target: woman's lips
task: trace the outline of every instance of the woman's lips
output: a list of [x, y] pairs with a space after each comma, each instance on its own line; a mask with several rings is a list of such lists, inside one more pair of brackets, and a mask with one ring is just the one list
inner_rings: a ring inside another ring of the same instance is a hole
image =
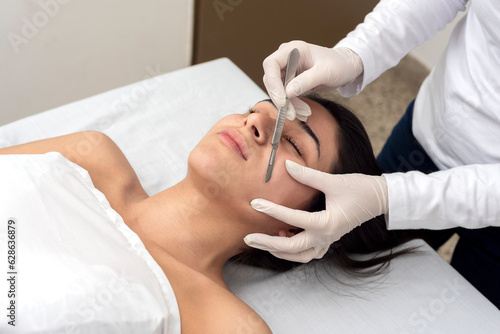
[[218, 134], [221, 140], [227, 145], [235, 151], [246, 161], [248, 157], [248, 151], [246, 142], [244, 138], [237, 130], [233, 129], [225, 129]]

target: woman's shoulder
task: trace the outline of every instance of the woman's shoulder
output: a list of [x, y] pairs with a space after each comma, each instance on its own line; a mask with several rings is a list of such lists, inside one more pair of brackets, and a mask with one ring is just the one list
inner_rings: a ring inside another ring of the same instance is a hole
[[229, 291], [223, 282], [217, 282], [177, 260], [173, 257], [165, 256], [161, 258], [155, 257], [154, 248], [147, 247], [162, 268], [170, 283], [175, 294], [181, 317], [181, 327], [184, 334], [191, 333], [272, 333], [265, 322], [253, 309]]
[[[265, 321], [251, 308], [245, 303], [225, 288], [210, 280], [201, 280], [200, 285], [197, 293], [187, 300], [188, 305], [180, 308], [183, 333], [272, 333]], [[183, 316], [186, 321], [182, 321]]]
[[93, 184], [97, 189], [105, 195], [112, 208], [116, 211], [126, 220], [130, 208], [132, 203], [147, 196], [139, 181], [137, 175], [125, 155], [116, 143], [107, 135], [101, 132], [91, 130], [73, 134], [70, 138], [67, 138], [67, 143], [61, 153], [68, 159], [86, 170], [89, 174]]
[[214, 308], [211, 314], [214, 332], [223, 333], [272, 333], [270, 329], [262, 317], [245, 303], [229, 291], [225, 290], [226, 293], [214, 297], [214, 301], [218, 302], [220, 299], [220, 305]]

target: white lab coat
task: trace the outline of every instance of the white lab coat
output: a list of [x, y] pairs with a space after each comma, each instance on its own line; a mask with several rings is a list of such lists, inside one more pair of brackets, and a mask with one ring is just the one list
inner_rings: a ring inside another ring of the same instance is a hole
[[[412, 229], [417, 228], [442, 229], [460, 226], [468, 228], [479, 228], [487, 226], [500, 226], [500, 0], [471, 0], [468, 13], [456, 26], [450, 39], [447, 49], [422, 85], [415, 101], [412, 132], [441, 171], [427, 175], [417, 172], [384, 174], [388, 183], [389, 197], [388, 229]], [[365, 72], [352, 83], [338, 90], [345, 96], [355, 95], [387, 69], [397, 64], [401, 58], [416, 46], [431, 37], [455, 17], [458, 12], [465, 9], [467, 0], [382, 0], [357, 28], [336, 45], [350, 48], [362, 58]]]

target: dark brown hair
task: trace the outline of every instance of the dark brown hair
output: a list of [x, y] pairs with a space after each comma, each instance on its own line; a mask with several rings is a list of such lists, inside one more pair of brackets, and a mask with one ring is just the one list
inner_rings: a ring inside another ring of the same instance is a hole
[[[407, 248], [393, 252], [393, 248], [411, 239], [410, 235], [400, 231], [391, 231], [387, 230], [384, 216], [378, 216], [362, 224], [332, 244], [327, 253], [320, 261], [324, 263], [332, 262], [348, 273], [365, 276], [380, 273], [389, 265], [390, 260], [400, 255], [412, 252], [414, 248]], [[337, 103], [309, 93], [304, 97], [317, 102], [330, 112], [338, 124], [338, 135], [337, 139], [338, 155], [338, 161], [333, 167], [330, 173], [335, 174], [361, 173], [369, 175], [381, 175], [383, 171], [376, 161], [369, 138], [360, 120], [348, 109]], [[268, 252], [255, 249], [249, 249], [236, 256], [230, 260], [240, 263], [280, 271], [285, 271], [293, 268], [301, 264], [276, 258]], [[325, 198], [323, 193], [319, 193], [312, 201], [308, 211], [320, 211], [325, 209]], [[371, 254], [375, 255], [362, 259], [356, 258], [355, 254]], [[387, 254], [380, 254], [380, 252], [390, 250]]]

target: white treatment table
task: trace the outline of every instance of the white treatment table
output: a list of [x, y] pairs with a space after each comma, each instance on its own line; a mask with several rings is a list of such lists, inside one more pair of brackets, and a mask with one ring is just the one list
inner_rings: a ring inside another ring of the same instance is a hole
[[[362, 282], [344, 276], [334, 269], [335, 277], [352, 285], [341, 284], [319, 268], [320, 282], [309, 265], [298, 268], [290, 272], [279, 274], [260, 269], [231, 264], [225, 267], [225, 278], [231, 290], [260, 314], [275, 333], [489, 333], [500, 332], [500, 311], [485, 298], [424, 242], [417, 240], [411, 242], [420, 246], [420, 253], [394, 259], [386, 276]], [[210, 127], [224, 115], [244, 112], [258, 101], [268, 97], [265, 93], [228, 59], [220, 59], [158, 76], [47, 111], [0, 127], [0, 148], [35, 140], [85, 130], [99, 130], [111, 137], [123, 151], [136, 171], [145, 189], [150, 195], [174, 184], [185, 176], [188, 153]], [[242, 323], [241, 333], [251, 333], [251, 321]]]

